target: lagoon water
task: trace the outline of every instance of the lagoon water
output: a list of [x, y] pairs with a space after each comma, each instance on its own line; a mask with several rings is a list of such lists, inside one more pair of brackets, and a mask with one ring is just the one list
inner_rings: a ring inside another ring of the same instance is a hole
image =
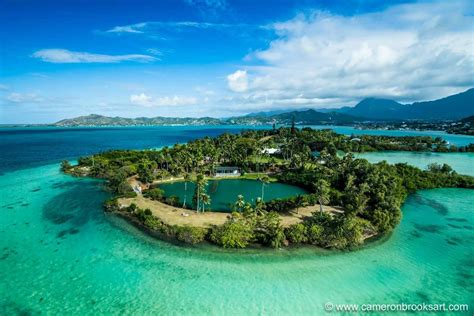
[[474, 194], [472, 190], [458, 189], [441, 189], [421, 191], [409, 197], [404, 206], [402, 223], [389, 238], [374, 243], [358, 251], [348, 253], [330, 252], [313, 249], [224, 251], [211, 247], [183, 248], [150, 238], [116, 217], [102, 213], [101, 205], [107, 194], [102, 191], [100, 181], [74, 178], [60, 174], [57, 160], [108, 148], [157, 147], [220, 132], [225, 128], [163, 128], [152, 135], [143, 131], [104, 131], [86, 132], [60, 131], [53, 136], [42, 131], [12, 136], [0, 131], [2, 170], [0, 184], [0, 315], [31, 314], [175, 314], [227, 314], [231, 315], [266, 314], [323, 314], [325, 303], [470, 303], [470, 312], [474, 306]]
[[[242, 195], [246, 201], [254, 205], [256, 200], [262, 196], [262, 182], [255, 180], [227, 179], [222, 179], [218, 180], [209, 180], [206, 189], [211, 199], [211, 203], [205, 208], [214, 211], [231, 211], [233, 208], [233, 203], [237, 200], [238, 195]], [[280, 198], [285, 198], [308, 193], [305, 189], [295, 186], [283, 183], [267, 183], [264, 189], [264, 201]], [[185, 193], [185, 182], [162, 183], [158, 186], [163, 190], [166, 197], [173, 196], [177, 196], [181, 202], [184, 201]], [[187, 182], [187, 199], [188, 205], [192, 203], [192, 196], [195, 189], [195, 184]]]
[[368, 160], [369, 162], [374, 163], [384, 160], [391, 164], [400, 163], [406, 163], [417, 167], [421, 169], [426, 169], [429, 164], [436, 163], [442, 164], [445, 163], [450, 165], [457, 173], [474, 176], [474, 153], [447, 153], [425, 152], [394, 152], [388, 151], [386, 152], [377, 152], [361, 153], [355, 154], [355, 158], [363, 158]]

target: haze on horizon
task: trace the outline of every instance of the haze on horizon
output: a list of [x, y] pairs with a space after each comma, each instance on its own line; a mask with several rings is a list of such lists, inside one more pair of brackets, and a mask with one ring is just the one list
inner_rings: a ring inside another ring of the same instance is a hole
[[365, 97], [383, 97], [405, 103], [435, 99], [464, 91], [474, 85], [473, 3], [464, 0], [442, 1], [382, 1], [370, 0], [333, 1], [232, 1], [228, 0], [136, 1], [97, 2], [89, 1], [25, 1], [3, 0], [0, 18], [2, 24], [0, 58], [0, 123], [50, 123], [61, 119], [94, 113], [109, 116], [137, 117], [142, 116], [203, 117], [227, 117], [255, 112], [283, 109], [319, 108], [335, 108], [354, 105]]

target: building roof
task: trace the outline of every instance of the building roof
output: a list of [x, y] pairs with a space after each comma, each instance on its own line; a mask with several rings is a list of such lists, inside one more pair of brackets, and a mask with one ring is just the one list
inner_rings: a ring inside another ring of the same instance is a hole
[[235, 170], [239, 170], [239, 167], [233, 166], [218, 166], [217, 168], [216, 166], [216, 171], [224, 171], [233, 170], [231, 171]]

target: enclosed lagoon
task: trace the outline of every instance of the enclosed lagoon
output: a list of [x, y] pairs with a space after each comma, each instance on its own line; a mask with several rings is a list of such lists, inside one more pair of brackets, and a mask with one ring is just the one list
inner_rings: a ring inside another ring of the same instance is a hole
[[[238, 179], [222, 179], [220, 180], [210, 180], [206, 186], [207, 194], [211, 196], [211, 201], [210, 205], [206, 206], [206, 209], [214, 211], [231, 211], [235, 202], [240, 194], [245, 200], [253, 204], [257, 199], [262, 197], [262, 182], [256, 180]], [[280, 198], [285, 198], [308, 193], [305, 189], [295, 186], [283, 183], [271, 182], [263, 185], [264, 201]], [[177, 196], [182, 204], [185, 196], [185, 182], [180, 181], [169, 183], [163, 183], [158, 186], [163, 190], [166, 197]], [[195, 184], [192, 182], [187, 182], [187, 200], [189, 205], [191, 203], [193, 194], [195, 190]]]

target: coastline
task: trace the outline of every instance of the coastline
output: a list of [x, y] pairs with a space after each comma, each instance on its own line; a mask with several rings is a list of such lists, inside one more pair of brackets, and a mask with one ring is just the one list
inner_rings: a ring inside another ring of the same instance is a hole
[[[156, 215], [157, 211], [153, 209], [153, 217], [157, 220], [161, 222], [161, 226], [154, 228], [147, 225], [146, 222], [142, 222], [136, 215], [124, 210], [134, 198], [124, 198], [119, 200], [122, 206], [119, 210], [105, 211], [106, 213], [123, 219], [141, 231], [153, 238], [170, 243], [177, 246], [194, 247], [198, 245], [205, 244], [217, 249], [227, 249], [217, 245], [206, 239], [199, 240], [198, 242], [193, 242], [193, 240], [184, 238], [177, 236], [180, 229], [196, 228], [205, 230], [206, 235], [211, 234], [211, 229], [219, 225], [223, 225], [231, 216], [231, 213], [208, 212], [201, 214], [185, 209], [175, 208], [174, 213], [178, 213], [178, 209], [183, 210], [188, 212], [190, 216], [182, 219], [189, 219], [193, 215], [196, 217], [209, 214], [214, 221], [205, 223], [201, 222], [189, 221], [186, 224], [178, 221], [165, 221]], [[302, 222], [304, 218], [311, 214], [310, 210], [315, 206], [299, 210], [301, 214], [296, 214], [284, 216], [280, 215], [283, 227], [287, 228], [293, 224]], [[388, 239], [390, 234], [378, 234], [372, 233], [363, 235], [362, 242], [359, 246], [350, 248], [350, 252], [368, 246], [370, 243]], [[340, 252], [345, 250], [317, 246], [309, 244], [297, 243], [287, 243], [275, 249], [295, 249], [310, 248], [334, 252]], [[270, 251], [272, 247], [266, 247], [258, 243], [250, 243], [247, 247], [240, 249], [234, 247], [226, 250], [239, 252], [250, 249], [266, 250]], [[333, 207], [329, 206], [325, 206], [327, 212], [342, 212]], [[157, 201], [151, 201], [159, 204], [165, 208], [171, 208], [173, 207]], [[158, 214], [164, 214], [164, 210]]]

